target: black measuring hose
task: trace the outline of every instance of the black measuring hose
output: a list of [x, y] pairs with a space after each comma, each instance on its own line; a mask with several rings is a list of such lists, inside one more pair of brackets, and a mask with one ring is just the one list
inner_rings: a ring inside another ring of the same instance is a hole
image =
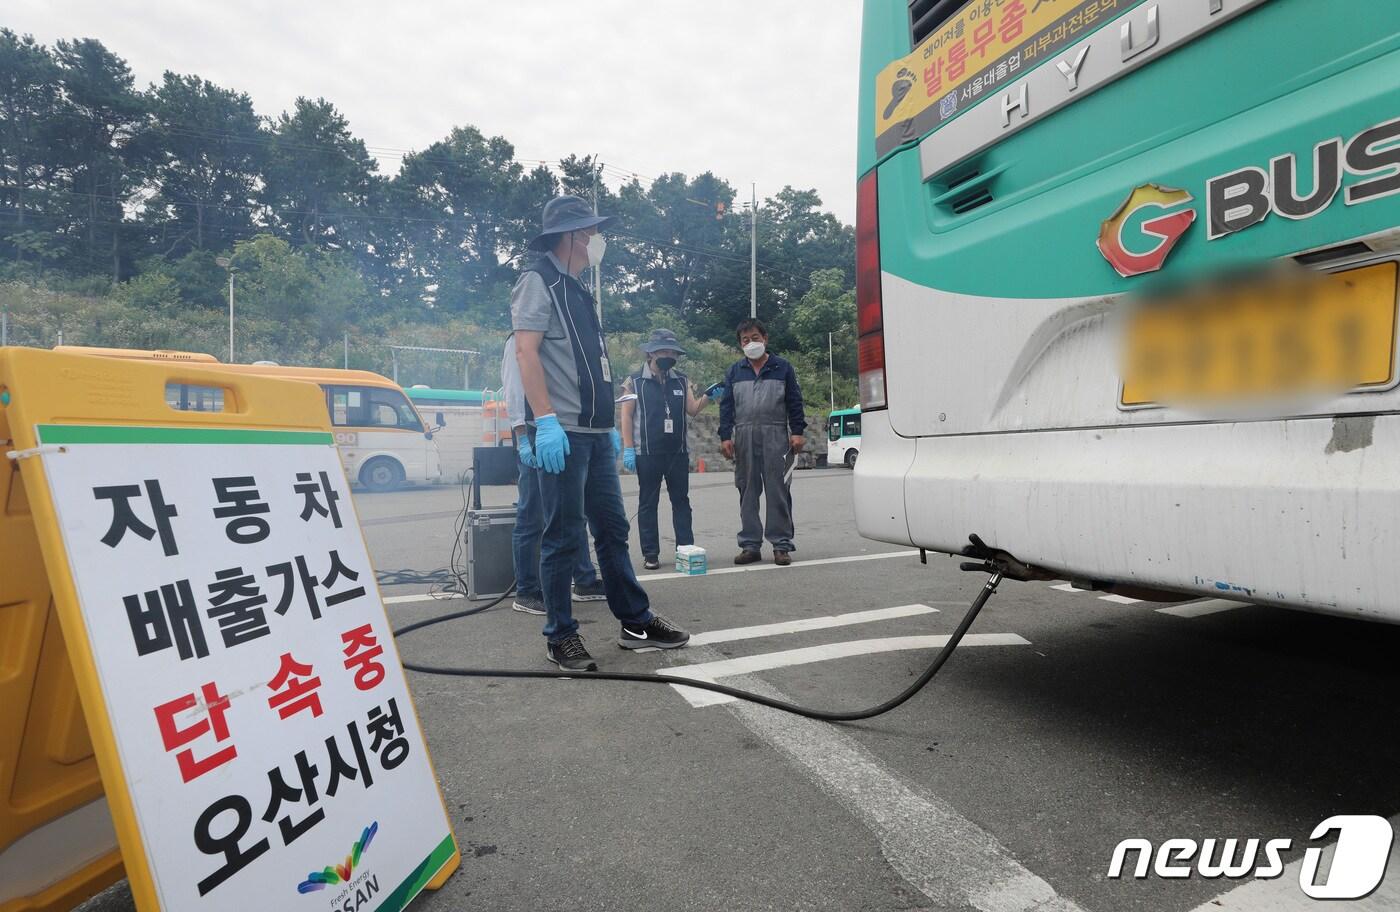
[[[715, 683], [653, 673], [522, 670], [437, 667], [404, 662], [401, 667], [418, 673], [444, 676], [531, 679], [563, 679], [636, 682], [641, 683], [679, 685], [710, 691], [815, 720], [833, 722], [854, 722], [876, 717], [897, 708], [925, 687], [946, 663], [1003, 578], [1002, 570], [995, 568], [953, 633], [918, 680], [893, 698], [871, 708], [849, 711], [815, 710], [760, 694]], [[506, 596], [501, 596], [492, 604], [410, 624], [393, 632], [395, 637], [427, 626], [478, 613], [492, 607]]]

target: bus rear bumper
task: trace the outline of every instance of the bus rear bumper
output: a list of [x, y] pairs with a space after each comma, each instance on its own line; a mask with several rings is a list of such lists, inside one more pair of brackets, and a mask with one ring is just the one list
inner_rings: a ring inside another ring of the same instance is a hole
[[854, 506], [858, 530], [863, 537], [892, 543], [914, 545], [905, 511], [905, 477], [913, 464], [916, 450], [916, 439], [897, 436], [892, 428], [887, 410], [863, 412], [860, 456], [854, 470]]
[[856, 515], [862, 536], [957, 553], [974, 531], [994, 547], [1067, 578], [1168, 590], [1400, 623], [1400, 563], [1391, 555], [1400, 521], [1400, 416], [1352, 416], [1234, 423], [1110, 428], [906, 439], [895, 436], [882, 412], [865, 417], [865, 444], [856, 471]]

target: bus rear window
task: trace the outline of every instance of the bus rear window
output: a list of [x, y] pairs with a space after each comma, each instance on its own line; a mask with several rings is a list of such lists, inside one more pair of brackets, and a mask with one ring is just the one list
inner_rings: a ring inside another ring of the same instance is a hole
[[183, 411], [218, 412], [224, 410], [225, 392], [223, 388], [179, 383], [167, 383], [165, 391], [165, 400], [170, 408]]

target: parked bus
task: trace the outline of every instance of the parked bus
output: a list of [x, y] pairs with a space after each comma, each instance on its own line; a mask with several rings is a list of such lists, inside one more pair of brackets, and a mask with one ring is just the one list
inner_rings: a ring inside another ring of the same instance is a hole
[[434, 406], [482, 406], [485, 397], [484, 390], [474, 390], [438, 389], [416, 384], [403, 390], [416, 406], [428, 411]]
[[[400, 387], [382, 375], [365, 371], [320, 368], [286, 367], [270, 363], [248, 365], [223, 363], [208, 354], [196, 353], [61, 346], [57, 349], [71, 353], [135, 359], [190, 362], [201, 368], [282, 378], [317, 383], [323, 390], [338, 450], [348, 478], [372, 491], [388, 491], [407, 483], [436, 482], [442, 470], [433, 432]], [[167, 389], [167, 402], [175, 409], [222, 410], [222, 390], [187, 384], [171, 384]]]
[[828, 465], [844, 465], [849, 468], [855, 467], [859, 453], [861, 438], [861, 414], [859, 408], [832, 411], [827, 426], [828, 431], [827, 458]]
[[1305, 0], [864, 0], [858, 139], [857, 298], [862, 419], [871, 437], [855, 472], [857, 521], [865, 536], [956, 554], [975, 533], [1031, 575], [1158, 598], [1216, 596], [1400, 623], [1400, 563], [1385, 555], [1400, 515], [1400, 391], [1396, 387], [1396, 281], [1400, 236], [1400, 4]]

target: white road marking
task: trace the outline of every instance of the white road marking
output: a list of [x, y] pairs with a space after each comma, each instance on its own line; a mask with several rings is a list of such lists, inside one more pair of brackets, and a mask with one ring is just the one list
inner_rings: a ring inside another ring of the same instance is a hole
[[1156, 609], [1158, 613], [1166, 614], [1186, 618], [1194, 618], [1244, 607], [1245, 603], [1216, 599], [1211, 599], [1203, 601], [1169, 606]]
[[926, 614], [936, 613], [941, 609], [922, 604], [912, 604], [903, 606], [863, 611], [831, 616], [810, 618], [752, 626], [708, 631], [693, 635], [688, 643], [692, 646], [696, 646], [838, 627]]
[[[1366, 898], [1355, 901], [1339, 901], [1316, 900], [1307, 896], [1299, 885], [1299, 876], [1303, 862], [1301, 858], [1287, 865], [1283, 873], [1276, 878], [1246, 882], [1197, 907], [1193, 912], [1313, 912], [1332, 907], [1359, 912], [1375, 912], [1400, 908], [1400, 852], [1392, 849], [1385, 874], [1378, 888]], [[1330, 870], [1335, 843], [1323, 849], [1319, 872]], [[1389, 818], [1392, 828], [1400, 830], [1400, 815]]]
[[[883, 767], [875, 757], [839, 728], [749, 703], [738, 703], [732, 710], [747, 728], [789, 758], [817, 786], [832, 797], [873, 833], [892, 869], [939, 908], [974, 908], [982, 912], [1083, 912], [1074, 902], [1059, 896], [1049, 884], [1020, 864], [993, 836], [965, 818], [944, 800], [915, 788]], [[734, 684], [777, 699], [787, 699], [782, 692], [755, 679], [744, 679]], [[691, 652], [707, 662], [720, 659], [712, 649], [703, 646]]]
[[431, 594], [423, 593], [422, 594], [384, 597], [382, 600], [385, 605], [422, 602], [429, 601], [440, 601], [451, 602], [465, 599], [465, 596], [459, 595], [448, 596], [440, 598]]
[[707, 574], [694, 575], [675, 572], [663, 573], [658, 572], [641, 574], [637, 577], [641, 583], [674, 579], [693, 579], [719, 575], [747, 572], [777, 570], [789, 570], [808, 567], [902, 557], [915, 556], [920, 552], [916, 550], [903, 550], [898, 551], [805, 560], [796, 559], [790, 566], [783, 567], [770, 563], [762, 563], [740, 566], [710, 569]]
[[[674, 572], [642, 574], [637, 576], [640, 583], [678, 579], [702, 579], [709, 576], [768, 570], [793, 570], [799, 568], [913, 556], [919, 554], [917, 550], [898, 551], [796, 561], [786, 568], [769, 563], [711, 569], [707, 574], [693, 575]], [[428, 593], [421, 594], [387, 597], [382, 600], [385, 605], [415, 603], [430, 601], [458, 601], [462, 596], [440, 599]]]
[[1101, 600], [1117, 604], [1129, 605], [1130, 604], [1139, 604], [1142, 600], [1114, 594], [1099, 596], [1099, 600]]
[[[665, 667], [658, 670], [660, 674], [715, 683], [720, 678], [841, 658], [897, 651], [939, 648], [948, 643], [949, 635], [925, 635], [868, 639], [834, 643], [684, 665]], [[1030, 645], [1029, 641], [1015, 634], [967, 634], [963, 640], [961, 646], [999, 646]], [[671, 685], [695, 708], [733, 702], [737, 699], [727, 695], [676, 685]]]
[[1072, 593], [1077, 593], [1087, 591], [1075, 587], [1069, 583], [1065, 583], [1052, 586], [1050, 588], [1055, 590]]

